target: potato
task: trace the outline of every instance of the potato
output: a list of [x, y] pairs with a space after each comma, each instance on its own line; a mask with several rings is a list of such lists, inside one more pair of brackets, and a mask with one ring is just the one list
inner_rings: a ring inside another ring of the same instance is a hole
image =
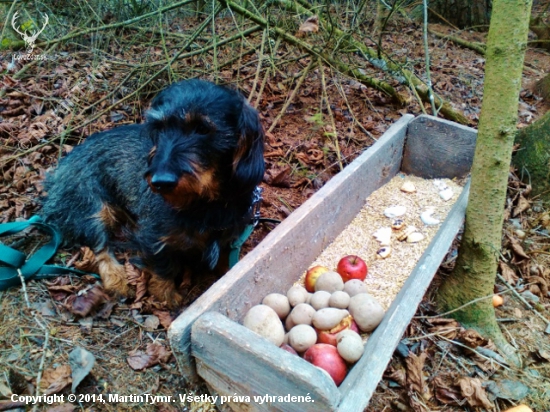
[[326, 291], [319, 291], [314, 293], [311, 299], [311, 306], [312, 306], [317, 310], [328, 307], [329, 305], [329, 301], [331, 297], [330, 293]]
[[326, 291], [332, 293], [336, 291], [340, 291], [344, 289], [344, 284], [342, 278], [337, 272], [329, 271], [321, 274], [317, 280], [315, 284], [315, 291]]
[[303, 324], [307, 325], [311, 325], [313, 317], [316, 311], [313, 307], [305, 303], [302, 303], [295, 306], [292, 310], [289, 316], [293, 325]]
[[352, 297], [360, 293], [367, 293], [368, 291], [366, 286], [364, 282], [358, 279], [353, 279], [351, 280], [350, 280], [344, 284], [344, 288], [343, 290], [351, 297]]
[[337, 334], [337, 349], [339, 354], [343, 358], [348, 362], [353, 363], [357, 361], [362, 355], [364, 351], [364, 346], [360, 335], [355, 332], [351, 330], [346, 330]]
[[346, 310], [334, 308], [323, 308], [316, 312], [313, 316], [312, 322], [315, 327], [320, 330], [329, 330], [335, 327], [341, 322], [343, 318], [349, 315], [349, 312]]
[[272, 308], [276, 312], [280, 319], [283, 319], [287, 317], [290, 311], [290, 304], [288, 299], [285, 295], [277, 293], [268, 294], [263, 300], [262, 304], [266, 305]]
[[384, 310], [378, 301], [370, 295], [366, 293], [360, 293], [350, 298], [349, 311], [360, 330], [364, 332], [369, 332], [375, 329], [382, 320], [385, 314]]
[[260, 304], [252, 307], [247, 313], [244, 318], [243, 321], [244, 326], [263, 337], [275, 344], [276, 346], [280, 346], [283, 342], [285, 333], [283, 325], [276, 312], [271, 308], [269, 306]]
[[287, 293], [287, 297], [291, 306], [293, 307], [301, 303], [305, 303], [307, 300], [309, 294], [303, 286], [297, 285], [290, 288]]
[[315, 330], [310, 325], [300, 324], [293, 327], [288, 333], [289, 337], [289, 342], [290, 346], [300, 353], [305, 351], [316, 343], [317, 338], [317, 334]]
[[346, 292], [342, 291], [335, 291], [337, 292], [332, 293], [330, 297], [329, 304], [330, 307], [345, 309], [348, 307], [350, 301], [350, 297]]

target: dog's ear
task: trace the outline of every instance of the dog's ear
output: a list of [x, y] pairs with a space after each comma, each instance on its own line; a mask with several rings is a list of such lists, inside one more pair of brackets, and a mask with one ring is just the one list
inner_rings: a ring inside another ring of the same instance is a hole
[[247, 101], [243, 99], [243, 107], [239, 118], [238, 129], [240, 135], [233, 159], [233, 180], [239, 187], [241, 192], [253, 190], [262, 180], [264, 173], [264, 132], [257, 111], [249, 105]]

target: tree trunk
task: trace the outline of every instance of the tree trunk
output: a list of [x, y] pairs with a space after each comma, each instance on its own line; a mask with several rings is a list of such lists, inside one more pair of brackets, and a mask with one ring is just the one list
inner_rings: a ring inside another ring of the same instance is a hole
[[491, 10], [491, 0], [431, 0], [429, 3], [430, 12], [429, 16], [431, 20], [443, 21], [454, 25], [461, 29], [468, 27], [486, 26], [489, 25]]
[[465, 326], [473, 328], [492, 339], [510, 360], [519, 363], [519, 359], [502, 334], [497, 324], [491, 298], [493, 291], [501, 242], [503, 217], [508, 175], [516, 128], [519, 95], [531, 5], [531, 1], [495, 0], [487, 44], [484, 95], [479, 125], [479, 129], [471, 176], [470, 198], [466, 213], [465, 229], [454, 273], [445, 280], [438, 293], [438, 302], [442, 310], [450, 311], [481, 297], [488, 297], [451, 314]]
[[522, 176], [523, 180], [531, 183], [534, 195], [540, 195], [546, 201], [550, 202], [550, 110], [545, 115], [527, 127], [519, 130], [515, 141], [520, 144], [520, 148], [513, 157], [513, 164], [518, 170], [519, 175]]

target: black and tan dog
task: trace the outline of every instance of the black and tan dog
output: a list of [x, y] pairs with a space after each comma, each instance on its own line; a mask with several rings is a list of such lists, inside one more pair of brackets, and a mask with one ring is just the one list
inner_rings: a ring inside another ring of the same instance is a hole
[[134, 253], [150, 276], [148, 288], [153, 295], [171, 307], [179, 306], [183, 298], [175, 289], [184, 276], [213, 271], [220, 260], [220, 255], [250, 222], [255, 189], [262, 179], [264, 171], [263, 146], [263, 133], [258, 114], [238, 92], [200, 80], [190, 80], [173, 84], [156, 96], [143, 124], [124, 126], [90, 136], [59, 163], [57, 169], [46, 179], [45, 186], [47, 193], [41, 213], [45, 220], [59, 228], [68, 242], [90, 246], [96, 254], [99, 271], [105, 287], [108, 291], [126, 296], [130, 293], [123, 267], [112, 255], [114, 246], [123, 245]]

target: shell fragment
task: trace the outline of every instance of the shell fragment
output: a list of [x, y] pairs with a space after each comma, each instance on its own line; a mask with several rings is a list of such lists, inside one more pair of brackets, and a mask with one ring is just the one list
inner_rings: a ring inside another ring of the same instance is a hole
[[391, 248], [388, 246], [380, 248], [377, 252], [377, 257], [383, 259], [387, 258], [391, 253]]
[[389, 246], [391, 243], [391, 237], [392, 229], [389, 227], [383, 227], [374, 232], [373, 235], [378, 242], [379, 242], [381, 246]]
[[416, 192], [416, 188], [414, 184], [412, 182], [408, 181], [406, 182], [404, 182], [400, 189], [403, 192], [408, 193], [412, 193]]
[[396, 219], [392, 221], [392, 225], [391, 228], [395, 230], [400, 230], [405, 226], [405, 222], [401, 219]]
[[431, 209], [428, 209], [420, 215], [420, 217], [423, 223], [428, 226], [432, 225], [436, 225], [440, 223], [440, 220], [437, 219], [431, 216], [434, 212], [434, 208], [429, 208]]
[[408, 243], [415, 243], [419, 242], [425, 238], [425, 237], [422, 233], [416, 232], [412, 232], [414, 233], [409, 234], [406, 239]]
[[446, 201], [450, 200], [453, 196], [453, 191], [450, 187], [446, 187], [446, 188], [442, 190], [439, 192], [439, 196], [445, 201]]
[[389, 218], [392, 219], [396, 218], [405, 214], [406, 212], [406, 207], [404, 206], [391, 206], [393, 207], [389, 207], [384, 210], [384, 215]]

